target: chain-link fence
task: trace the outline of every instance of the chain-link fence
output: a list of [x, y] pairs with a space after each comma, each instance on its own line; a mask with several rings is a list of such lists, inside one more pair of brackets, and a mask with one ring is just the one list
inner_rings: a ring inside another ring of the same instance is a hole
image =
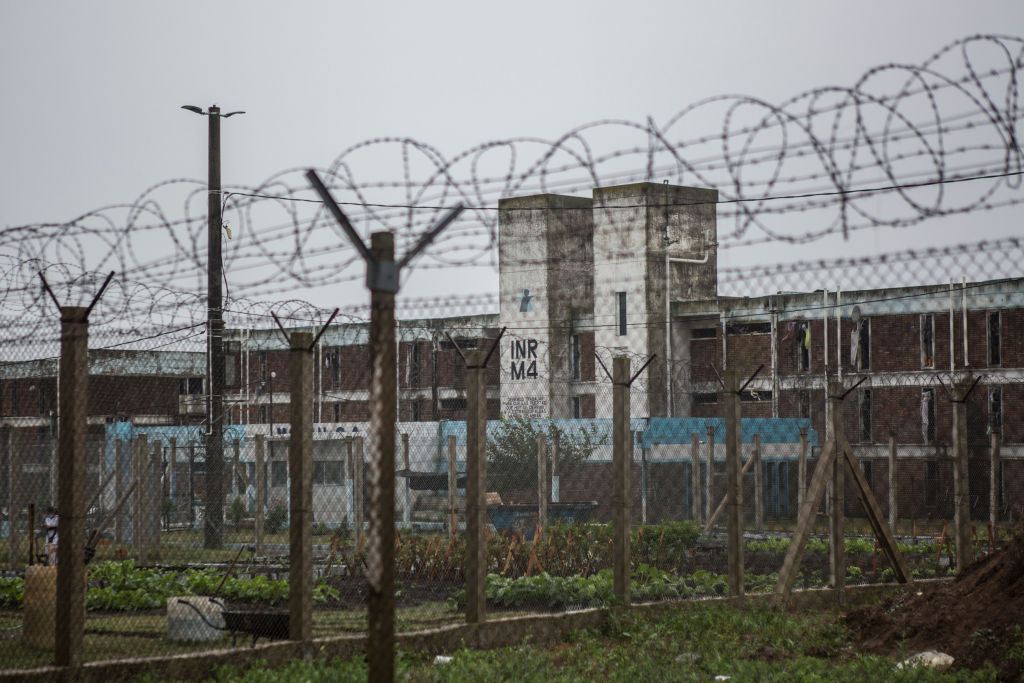
[[[870, 257], [759, 266], [721, 265], [766, 243], [783, 248], [866, 227], [894, 227], [1019, 204], [1020, 150], [1013, 144], [965, 143], [977, 162], [904, 179], [887, 158], [862, 163], [854, 152], [878, 143], [864, 131], [839, 139], [842, 106], [725, 125], [723, 159], [689, 162], [663, 129], [640, 127], [648, 146], [582, 157], [561, 141], [526, 172], [478, 178], [476, 165], [490, 146], [430, 172], [415, 197], [475, 196], [453, 179], [459, 163], [470, 163], [474, 192], [496, 192], [472, 227], [435, 245], [434, 267], [497, 267], [497, 291], [430, 301], [398, 293], [403, 268], [460, 213], [456, 207], [425, 232], [422, 212], [440, 208], [390, 203], [389, 182], [359, 187], [334, 168], [329, 182], [378, 223], [409, 214], [396, 256], [392, 233], [376, 233], [367, 248], [313, 172], [307, 184], [233, 193], [242, 226], [257, 222], [250, 206], [265, 199], [296, 204], [292, 227], [238, 238], [228, 278], [205, 252], [168, 241], [169, 259], [139, 265], [117, 248], [108, 253], [125, 268], [101, 284], [90, 266], [90, 238], [121, 245], [121, 229], [38, 226], [5, 232], [3, 326], [0, 336], [0, 558], [0, 668], [13, 677], [32, 667], [184, 654], [239, 657], [258, 641], [284, 641], [290, 655], [311, 655], [314, 645], [368, 653], [372, 678], [390, 679], [396, 642], [426, 632], [484, 646], [520, 639], [535, 622], [522, 617], [679, 599], [773, 591], [784, 604], [794, 590], [831, 586], [840, 601], [847, 585], [947, 576], [1003, 543], [1024, 516], [1024, 253], [1016, 237], [926, 250], [880, 250]], [[365, 262], [370, 303], [341, 313], [296, 300], [263, 303], [176, 289], [184, 274], [230, 281], [236, 271], [259, 296], [353, 280], [350, 265]], [[986, 108], [954, 116], [955, 123], [883, 130], [886, 144], [970, 131], [993, 118]], [[879, 105], [978, 87], [1020, 69], [1019, 59], [1001, 71], [902, 91]], [[299, 238], [328, 219], [343, 226], [357, 254], [308, 245]], [[761, 148], [750, 142], [805, 118], [807, 140]], [[849, 173], [889, 178], [895, 186], [851, 189], [850, 178], [834, 171], [848, 155]], [[821, 149], [834, 188], [821, 192], [823, 172], [802, 167], [810, 148]], [[760, 164], [780, 159], [798, 166], [759, 182]], [[899, 197], [882, 217], [867, 200], [887, 192]], [[935, 185], [957, 201], [932, 205], [918, 200]], [[61, 297], [87, 290], [89, 307], [63, 306]], [[681, 185], [648, 182], [668, 166]], [[746, 139], [742, 159], [728, 153], [735, 139]], [[728, 219], [738, 227], [720, 238], [718, 222]], [[1004, 118], [1017, 125], [1015, 92]], [[633, 154], [646, 170], [621, 171]], [[684, 177], [722, 190], [681, 186]], [[551, 188], [590, 196], [555, 196]]]
[[[603, 326], [586, 320], [569, 331], [560, 347], [527, 331], [499, 328], [500, 316], [405, 320], [390, 331], [398, 361], [381, 365], [393, 388], [373, 399], [370, 326], [348, 323], [311, 330], [227, 330], [220, 505], [210, 503], [210, 419], [204, 351], [166, 348], [105, 351], [102, 330], [92, 331], [88, 359], [70, 347], [82, 309], [64, 309], [64, 334], [40, 342], [43, 348], [65, 344], [58, 358], [25, 358], [5, 364], [1, 491], [8, 562], [3, 582], [4, 660], [14, 669], [48, 664], [73, 641], [62, 620], [58, 574], [67, 557], [84, 560], [80, 656], [86, 660], [194, 652], [269, 639], [310, 639], [369, 633], [371, 574], [391, 562], [394, 629], [397, 634], [527, 613], [556, 612], [642, 601], [797, 589], [948, 575], [965, 561], [996, 548], [1024, 514], [1021, 419], [1021, 279], [1013, 278], [948, 285], [768, 296], [672, 304], [670, 358], [597, 344]], [[371, 559], [375, 497], [375, 406], [385, 402], [393, 411], [393, 551]], [[81, 423], [75, 444], [60, 440], [60, 429], [74, 430], [75, 406]], [[62, 506], [70, 492], [81, 514], [65, 521]], [[295, 634], [295, 609], [308, 613], [308, 633]], [[64, 471], [74, 471], [72, 492], [59, 488]], [[469, 507], [486, 520], [470, 530]], [[817, 476], [827, 450], [831, 472]], [[88, 386], [73, 379], [85, 370]]]

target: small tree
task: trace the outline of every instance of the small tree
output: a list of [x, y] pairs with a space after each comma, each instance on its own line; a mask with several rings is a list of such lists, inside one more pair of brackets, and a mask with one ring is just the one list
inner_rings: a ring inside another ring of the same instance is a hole
[[543, 433], [547, 436], [548, 450], [547, 471], [551, 472], [552, 444], [557, 441], [559, 446], [558, 475], [568, 477], [576, 473], [598, 445], [605, 441], [595, 425], [585, 427], [575, 434], [559, 428], [553, 421], [535, 421], [522, 417], [502, 418], [500, 425], [487, 442], [488, 464], [487, 469], [488, 489], [506, 495], [510, 491], [526, 489], [536, 484], [538, 467], [537, 444], [539, 434]]
[[244, 503], [239, 497], [235, 497], [232, 502], [229, 508], [228, 513], [229, 520], [233, 528], [237, 529], [240, 527], [242, 519], [246, 516], [247, 511]]

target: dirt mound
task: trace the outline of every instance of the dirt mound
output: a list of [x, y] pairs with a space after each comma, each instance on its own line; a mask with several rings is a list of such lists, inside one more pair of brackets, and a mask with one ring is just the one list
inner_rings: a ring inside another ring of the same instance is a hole
[[866, 652], [889, 655], [910, 654], [934, 648], [956, 658], [955, 668], [981, 668], [987, 661], [999, 668], [1001, 680], [1019, 680], [1024, 672], [1024, 534], [1018, 534], [1000, 550], [973, 563], [953, 581], [929, 588], [921, 595], [911, 594], [894, 598], [880, 604], [860, 608], [847, 615], [847, 623], [854, 632], [857, 645]]

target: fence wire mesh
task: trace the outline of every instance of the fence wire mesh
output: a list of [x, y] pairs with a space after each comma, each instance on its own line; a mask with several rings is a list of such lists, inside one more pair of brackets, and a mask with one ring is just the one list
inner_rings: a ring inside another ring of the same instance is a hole
[[[91, 313], [87, 359], [62, 351], [64, 318], [51, 301], [100, 290], [87, 241], [110, 236], [111, 228], [28, 226], [4, 231], [0, 395], [0, 529], [7, 561], [0, 580], [0, 669], [207, 651], [269, 639], [300, 640], [367, 635], [371, 659], [386, 670], [396, 634], [489, 621], [495, 631], [520, 628], [500, 617], [650, 601], [890, 581], [901, 577], [894, 549], [913, 577], [945, 576], [999, 545], [1024, 517], [1024, 256], [1018, 238], [773, 265], [720, 265], [719, 259], [756, 242], [788, 245], [863, 227], [904, 227], [940, 215], [980, 212], [1019, 203], [1020, 149], [977, 142], [970, 152], [999, 158], [960, 168], [965, 178], [991, 171], [981, 197], [938, 207], [920, 205], [920, 173], [907, 172], [893, 215], [873, 217], [850, 188], [852, 175], [898, 177], [889, 158], [850, 162], [849, 177], [828, 176], [836, 186], [818, 198], [822, 172], [793, 170], [775, 180], [807, 195], [768, 197], [775, 183], [740, 179], [780, 152], [791, 165], [821, 143], [796, 142], [729, 162], [681, 159], [684, 144], [647, 125], [648, 145], [596, 158], [566, 151], [582, 140], [580, 130], [546, 149], [548, 164], [476, 185], [502, 201], [478, 206], [472, 226], [441, 240], [430, 261], [437, 268], [497, 266], [498, 293], [435, 300], [374, 292], [372, 305], [350, 303], [342, 314], [305, 302], [226, 299], [223, 356], [207, 347], [204, 295], [176, 283], [202, 273], [203, 250], [176, 243], [168, 260], [143, 264], [116, 248], [107, 256], [125, 266]], [[240, 240], [230, 264], [249, 273], [253, 297], [352, 281], [353, 253], [317, 248], [283, 259], [279, 244], [324, 219], [319, 206], [284, 227], [261, 228], [275, 246]], [[388, 188], [387, 182], [358, 186], [343, 171], [353, 150], [332, 168], [331, 184], [359, 198], [356, 210], [386, 224], [408, 208], [402, 247], [427, 223], [411, 206], [381, 207], [359, 191]], [[241, 225], [259, 224], [259, 200], [307, 201], [284, 181], [234, 194]], [[417, 198], [473, 197], [452, 176], [491, 147], [436, 168]], [[835, 157], [913, 138], [910, 130], [885, 128], [876, 140], [862, 131], [829, 147]], [[668, 155], [678, 179], [685, 173], [723, 191], [645, 183]], [[806, 232], [777, 233], [768, 223], [826, 211], [843, 215]], [[988, 81], [972, 73], [898, 98], [987, 87]], [[481, 486], [486, 510], [480, 537], [471, 536], [468, 496]], [[807, 121], [841, 128], [843, 107], [811, 109]], [[751, 140], [781, 123], [727, 129], [725, 138]], [[468, 383], [483, 356], [483, 390], [475, 403]], [[69, 607], [86, 611], [76, 645], [73, 621], [61, 621]], [[646, 169], [617, 172], [608, 165], [646, 157]], [[966, 135], [966, 113], [938, 128]], [[1017, 129], [1016, 90], [1004, 124]], [[214, 398], [211, 378], [223, 371], [224, 394]], [[557, 197], [551, 191], [592, 191], [593, 197]], [[484, 433], [483, 455], [472, 451], [473, 433]], [[472, 464], [485, 465], [486, 475], [474, 482]], [[738, 227], [719, 239], [724, 218]], [[482, 542], [482, 565], [470, 550]]]

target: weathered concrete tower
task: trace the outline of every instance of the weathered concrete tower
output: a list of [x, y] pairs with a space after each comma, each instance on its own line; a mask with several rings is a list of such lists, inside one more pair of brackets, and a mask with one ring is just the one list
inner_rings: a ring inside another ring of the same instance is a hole
[[[634, 357], [635, 370], [651, 355], [657, 354], [658, 359], [635, 384], [632, 393], [631, 415], [636, 416], [668, 416], [671, 401], [665, 386], [673, 372], [673, 353], [666, 343], [669, 318], [668, 301], [711, 299], [717, 295], [716, 220], [717, 191], [663, 184], [642, 183], [593, 190], [594, 235], [594, 303], [595, 347], [606, 356], [628, 353]], [[611, 384], [602, 373], [598, 373], [597, 416], [605, 416], [611, 405]]]
[[589, 316], [593, 308], [593, 218], [590, 199], [546, 194], [527, 197], [504, 199], [499, 202], [499, 270], [500, 324], [508, 328], [501, 345], [501, 410], [503, 415], [542, 418], [571, 416], [568, 382], [570, 375], [570, 335], [574, 318], [582, 312]]
[[[674, 369], [669, 331], [669, 301], [713, 299], [717, 294], [716, 219], [717, 191], [661, 184], [645, 183], [594, 189], [592, 199], [552, 195], [505, 199], [499, 203], [499, 263], [500, 323], [509, 328], [501, 347], [501, 410], [505, 416], [572, 417], [574, 348], [570, 339], [582, 319], [593, 335], [593, 345], [609, 367], [611, 356], [627, 352], [635, 358], [635, 369], [655, 353], [659, 359], [634, 386], [631, 410], [635, 417], [668, 415], [673, 401], [668, 390]], [[611, 416], [611, 383], [600, 369], [590, 389], [597, 418]]]

